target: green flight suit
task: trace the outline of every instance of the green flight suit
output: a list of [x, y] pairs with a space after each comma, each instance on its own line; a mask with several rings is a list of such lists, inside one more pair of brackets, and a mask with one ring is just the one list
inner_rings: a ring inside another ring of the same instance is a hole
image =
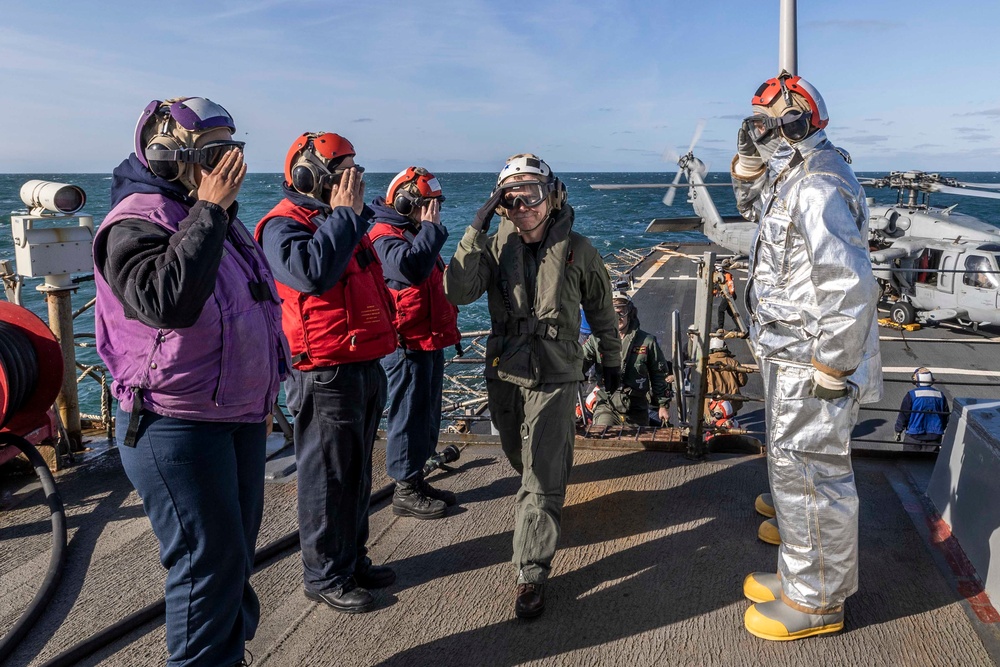
[[601, 345], [602, 354], [613, 363], [621, 363], [610, 279], [602, 258], [585, 237], [571, 231], [575, 212], [566, 204], [550, 220], [544, 238], [535, 251], [521, 241], [512, 222], [502, 217], [497, 233], [489, 236], [470, 227], [466, 230], [443, 278], [447, 298], [457, 306], [472, 303], [486, 291], [493, 328], [487, 341], [485, 370], [489, 408], [505, 454], [523, 478], [515, 500], [516, 516], [513, 562], [519, 573], [519, 583], [542, 583], [548, 577], [559, 534], [561, 514], [572, 460], [575, 431], [575, 405], [582, 374], [583, 355], [579, 340], [581, 304], [596, 337], [607, 342]]
[[[637, 323], [633, 323], [621, 339], [622, 358], [621, 365], [622, 372], [621, 387], [609, 397], [602, 388], [598, 394], [598, 401], [593, 412], [593, 423], [597, 425], [619, 425], [626, 423], [635, 426], [648, 426], [650, 422], [650, 399], [654, 400], [657, 407], [669, 407], [672, 391], [666, 380], [671, 364], [664, 356], [655, 337], [639, 329]], [[600, 353], [597, 341], [591, 337], [584, 343], [583, 350], [587, 365], [596, 364], [599, 374], [604, 361]]]

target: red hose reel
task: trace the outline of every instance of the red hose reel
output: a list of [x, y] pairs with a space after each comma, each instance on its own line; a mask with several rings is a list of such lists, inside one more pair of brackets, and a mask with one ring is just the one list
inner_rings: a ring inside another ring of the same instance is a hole
[[49, 423], [47, 415], [62, 386], [64, 365], [60, 344], [46, 324], [27, 309], [6, 301], [0, 301], [0, 432], [8, 432], [23, 436]]

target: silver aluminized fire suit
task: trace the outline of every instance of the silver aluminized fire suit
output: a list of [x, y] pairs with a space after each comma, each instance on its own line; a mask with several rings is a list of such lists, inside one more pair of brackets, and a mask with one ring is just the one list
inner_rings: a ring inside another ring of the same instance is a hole
[[[749, 181], [733, 173], [737, 204], [745, 219], [759, 222], [750, 255], [750, 283], [744, 295], [751, 318], [750, 341], [764, 380], [769, 479], [782, 540], [778, 562], [786, 602], [803, 612], [836, 611], [857, 588], [858, 501], [850, 455], [850, 438], [860, 403], [877, 401], [881, 396], [882, 376], [876, 319], [879, 290], [872, 273], [868, 250], [868, 212], [863, 191], [845, 157], [820, 131], [794, 145], [782, 138], [760, 175]], [[834, 401], [812, 396], [814, 368], [847, 380], [849, 395]]]

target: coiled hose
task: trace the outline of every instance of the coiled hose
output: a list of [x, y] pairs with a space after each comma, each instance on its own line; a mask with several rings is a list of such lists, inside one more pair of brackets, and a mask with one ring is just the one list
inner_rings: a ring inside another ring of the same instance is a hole
[[[15, 624], [0, 641], [0, 663], [8, 658], [39, 617], [55, 592], [66, 560], [67, 531], [63, 504], [55, 485], [55, 481], [44, 459], [34, 446], [14, 433], [0, 433], [0, 446], [15, 446], [27, 457], [40, 481], [50, 510], [52, 530], [52, 545], [48, 570], [39, 589], [29, 605]], [[38, 383], [38, 363], [34, 348], [25, 334], [9, 322], [0, 322], [0, 365], [7, 380], [8, 401], [7, 409], [0, 417], [0, 426], [6, 424], [32, 395]]]

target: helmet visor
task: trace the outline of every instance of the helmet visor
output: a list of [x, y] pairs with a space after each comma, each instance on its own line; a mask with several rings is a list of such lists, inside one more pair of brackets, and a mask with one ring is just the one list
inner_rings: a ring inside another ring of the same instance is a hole
[[544, 201], [552, 191], [553, 186], [550, 182], [536, 181], [510, 181], [499, 186], [502, 191], [501, 206], [508, 209], [514, 209], [521, 205], [530, 208], [538, 206]]

